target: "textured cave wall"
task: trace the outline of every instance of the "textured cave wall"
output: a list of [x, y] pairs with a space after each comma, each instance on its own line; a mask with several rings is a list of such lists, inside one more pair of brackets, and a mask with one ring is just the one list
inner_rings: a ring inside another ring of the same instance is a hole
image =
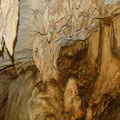
[[[119, 21], [115, 21], [119, 19], [120, 11], [119, 0], [115, 1], [104, 0], [98, 1], [89, 0], [83, 1], [84, 0], [76, 1], [69, 1], [65, 0], [63, 1], [57, 0], [55, 1], [49, 1], [45, 9], [44, 13], [40, 13], [43, 17], [35, 17], [38, 21], [40, 20], [42, 24], [41, 25], [38, 33], [36, 33], [36, 39], [33, 46], [33, 57], [37, 67], [39, 70], [42, 77], [41, 80], [44, 82], [49, 81], [54, 78], [59, 82], [59, 72], [57, 64], [57, 60], [58, 60], [61, 48], [67, 46], [74, 44], [74, 42], [79, 41], [84, 41], [82, 42], [88, 41], [88, 50], [84, 59], [80, 60], [80, 67], [83, 67], [82, 70], [89, 74], [93, 76], [91, 82], [89, 77], [84, 84], [90, 82], [88, 86], [87, 84], [88, 89], [88, 93], [83, 95], [85, 100], [87, 97], [88, 107], [86, 114], [86, 118], [89, 120], [97, 117], [101, 115], [107, 105], [119, 92], [119, 71], [120, 67], [119, 54], [119, 35], [115, 33], [119, 33], [119, 27], [115, 24], [119, 24]], [[67, 115], [66, 119], [76, 119], [75, 114], [69, 118], [69, 115]], [[67, 66], [70, 67], [72, 63], [68, 63], [69, 60], [64, 63], [65, 58], [61, 64], [70, 64]], [[69, 113], [65, 109], [65, 114]], [[83, 116], [77, 115], [78, 118]], [[92, 72], [92, 68], [96, 73]], [[64, 96], [65, 101], [67, 96]], [[107, 100], [106, 104], [103, 103]], [[68, 77], [66, 81], [69, 81]], [[110, 97], [106, 97], [107, 94]], [[64, 92], [67, 88], [63, 90]], [[73, 109], [71, 108], [69, 112]], [[75, 97], [71, 98], [72, 99]]]
[[[26, 69], [22, 72], [17, 72], [17, 78], [10, 84], [9, 89], [9, 94], [7, 90], [8, 97], [7, 101], [7, 105], [6, 109], [2, 108], [5, 114], [4, 120], [74, 120], [82, 119], [85, 120], [100, 120], [102, 115], [104, 115], [101, 119], [109, 119], [109, 113], [106, 112], [110, 109], [114, 111], [113, 106], [116, 107], [115, 102], [117, 105], [116, 101], [117, 97], [120, 93], [120, 27], [120, 0], [35, 0], [26, 0], [21, 2], [20, 11], [21, 9], [20, 24], [18, 34], [18, 45], [23, 39], [29, 42], [26, 43], [31, 43], [30, 47], [33, 51], [33, 58], [35, 62], [37, 69], [34, 67]], [[119, 108], [117, 108], [116, 119], [113, 114], [113, 116], [116, 120], [119, 119]], [[26, 13], [29, 16], [25, 16]]]
[[6, 68], [4, 68], [4, 69], [0, 71], [0, 120], [4, 120], [4, 116], [7, 108], [7, 102], [10, 88], [9, 90], [9, 87], [12, 82], [14, 83], [18, 77], [18, 75], [20, 76], [22, 72], [23, 74], [29, 65], [29, 69], [33, 69], [34, 71], [33, 67], [30, 66], [34, 66], [34, 63], [33, 62], [29, 62], [25, 63], [24, 62], [20, 64], [18, 64], [14, 67], [15, 66], [10, 66]]

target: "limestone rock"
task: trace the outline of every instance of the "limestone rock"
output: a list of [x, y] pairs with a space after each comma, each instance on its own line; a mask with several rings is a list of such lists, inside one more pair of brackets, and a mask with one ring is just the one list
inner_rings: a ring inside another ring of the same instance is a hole
[[[22, 70], [17, 70], [17, 77], [14, 82], [10, 79], [0, 89], [1, 93], [0, 104], [1, 112], [0, 116], [6, 120], [76, 120], [80, 119], [85, 120], [93, 120], [110, 119], [108, 112], [112, 107], [115, 99], [119, 98], [120, 90], [120, 34], [119, 36], [120, 28], [120, 0], [35, 0], [19, 0], [20, 11], [17, 42], [19, 49], [16, 47], [15, 56], [18, 52], [18, 59], [15, 59], [15, 63], [21, 59], [29, 61], [32, 54], [35, 64], [31, 68], [29, 63], [28, 68]], [[115, 113], [116, 117], [112, 116], [116, 120], [120, 117]], [[4, 88], [6, 94], [2, 95]], [[2, 104], [6, 99], [7, 103], [6, 107], [6, 102]], [[119, 108], [117, 108], [117, 113], [119, 113]], [[0, 80], [0, 85], [3, 83]], [[19, 51], [22, 51], [20, 55]], [[21, 57], [23, 53], [23, 58]], [[2, 67], [4, 67], [3, 63]]]
[[[11, 56], [13, 53], [13, 48], [14, 42], [16, 35], [17, 30], [18, 16], [18, 11], [19, 7], [18, 4], [18, 0], [9, 0], [5, 1], [1, 1], [0, 10], [0, 20], [1, 18], [0, 25], [0, 29], [1, 27], [0, 34], [0, 49], [1, 51], [4, 44], [5, 41], [5, 44]], [[10, 30], [11, 28], [11, 32]]]
[[[46, 83], [47, 84], [42, 83], [42, 82], [39, 77], [39, 73], [36, 72], [36, 68], [35, 66], [31, 66], [26, 69], [24, 73], [20, 73], [21, 75], [18, 79], [11, 84], [9, 88], [9, 93], [7, 107], [5, 118], [5, 120], [14, 120], [12, 119], [21, 120], [30, 120], [28, 119], [37, 120], [44, 120], [48, 119], [52, 120], [53, 119], [58, 120], [62, 119], [63, 108], [62, 97], [62, 92], [57, 82], [54, 80], [51, 81]], [[21, 89], [22, 87], [22, 91]]]

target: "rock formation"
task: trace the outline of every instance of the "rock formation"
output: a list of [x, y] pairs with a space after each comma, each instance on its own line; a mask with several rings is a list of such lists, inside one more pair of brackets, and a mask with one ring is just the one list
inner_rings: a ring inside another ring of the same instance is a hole
[[[16, 33], [18, 44], [20, 40], [28, 41], [25, 49], [28, 48], [32, 51], [33, 59], [31, 63], [31, 58], [21, 63], [16, 63], [17, 59], [14, 60], [15, 65], [5, 68], [0, 72], [0, 99], [1, 97], [0, 106], [0, 119], [3, 120], [108, 120], [112, 119], [116, 120], [120, 119], [120, 107], [119, 103], [120, 89], [120, 17], [120, 0], [35, 0], [19, 0], [21, 1], [8, 0], [8, 2], [1, 2], [1, 11], [3, 4], [9, 8], [9, 14], [12, 10], [12, 8], [16, 9], [12, 15], [13, 19], [15, 18], [15, 24], [11, 24], [9, 17], [5, 13], [8, 23], [1, 19], [1, 24], [4, 22], [4, 26], [11, 25], [10, 29], [12, 29], [14, 34], [4, 34], [1, 29], [3, 40], [1, 39], [5, 44], [11, 55]], [[19, 24], [17, 24], [18, 8], [18, 3], [20, 6]], [[111, 117], [109, 117], [109, 111], [113, 111]], [[3, 37], [5, 36], [10, 37], [9, 41]], [[15, 6], [11, 8], [9, 5]], [[14, 28], [18, 27], [18, 31]], [[4, 31], [6, 27], [3, 27]], [[28, 55], [30, 52], [26, 52]], [[5, 85], [1, 85], [4, 83], [5, 81]], [[115, 109], [117, 110], [115, 114]], [[8, 76], [4, 75], [8, 74]]]

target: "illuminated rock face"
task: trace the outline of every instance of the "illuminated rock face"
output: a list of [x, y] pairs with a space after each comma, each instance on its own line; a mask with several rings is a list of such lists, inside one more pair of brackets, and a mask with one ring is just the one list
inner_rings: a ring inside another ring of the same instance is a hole
[[[27, 0], [23, 1], [19, 1], [20, 7], [20, 16], [19, 18], [20, 24], [18, 27], [18, 47], [20, 44], [20, 40], [28, 41], [29, 45], [29, 49], [31, 49], [33, 53], [33, 58], [34, 62], [31, 68], [31, 64], [29, 64], [24, 67], [26, 63], [22, 64], [20, 68], [16, 65], [15, 74], [17, 75], [14, 80], [14, 82], [8, 78], [10, 80], [4, 88], [0, 87], [1, 95], [4, 93], [2, 90], [7, 89], [5, 95], [1, 96], [1, 101], [0, 101], [2, 114], [0, 114], [5, 120], [76, 120], [80, 119], [85, 120], [97, 120], [109, 118], [108, 112], [115, 104], [117, 98], [119, 101], [120, 87], [120, 21], [120, 0], [50, 0]], [[115, 115], [118, 117], [113, 116], [116, 120], [119, 119], [119, 115]], [[2, 104], [6, 99], [5, 106]], [[117, 108], [117, 112], [120, 113], [119, 108]]]
[[[2, 50], [5, 42], [5, 45], [7, 48], [11, 56], [13, 53], [13, 45], [16, 35], [17, 28], [18, 18], [18, 11], [19, 7], [18, 4], [18, 0], [7, 0], [5, 1], [1, 1], [0, 6], [0, 20], [1, 18], [0, 23], [0, 50]], [[11, 28], [11, 32], [10, 30]]]

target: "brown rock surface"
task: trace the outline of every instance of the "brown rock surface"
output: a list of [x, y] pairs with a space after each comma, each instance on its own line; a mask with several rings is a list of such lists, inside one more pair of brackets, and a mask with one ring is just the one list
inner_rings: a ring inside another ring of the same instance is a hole
[[[0, 115], [1, 119], [10, 120], [102, 120], [100, 119], [107, 120], [113, 119], [118, 120], [120, 111], [119, 107], [119, 103], [120, 85], [120, 34], [119, 36], [120, 28], [120, 0], [35, 0], [37, 1], [29, 0], [25, 0], [26, 8], [22, 6], [20, 8], [21, 13], [19, 17], [21, 26], [19, 26], [18, 36], [19, 40], [27, 39], [30, 44], [30, 48], [33, 53], [33, 57], [35, 64], [24, 64], [16, 65], [15, 71], [12, 67], [8, 70], [2, 70], [0, 76]], [[30, 26], [24, 26], [24, 23], [28, 25], [29, 23], [23, 20], [25, 13], [30, 14], [25, 18], [31, 20]], [[30, 31], [30, 37], [27, 31], [22, 35], [22, 29], [24, 32], [25, 29]], [[32, 11], [24, 13], [24, 9], [28, 9]], [[115, 107], [117, 112], [115, 114]], [[7, 72], [10, 74], [7, 76]], [[110, 113], [112, 114], [110, 119]], [[20, 3], [24, 2], [24, 0]]]

